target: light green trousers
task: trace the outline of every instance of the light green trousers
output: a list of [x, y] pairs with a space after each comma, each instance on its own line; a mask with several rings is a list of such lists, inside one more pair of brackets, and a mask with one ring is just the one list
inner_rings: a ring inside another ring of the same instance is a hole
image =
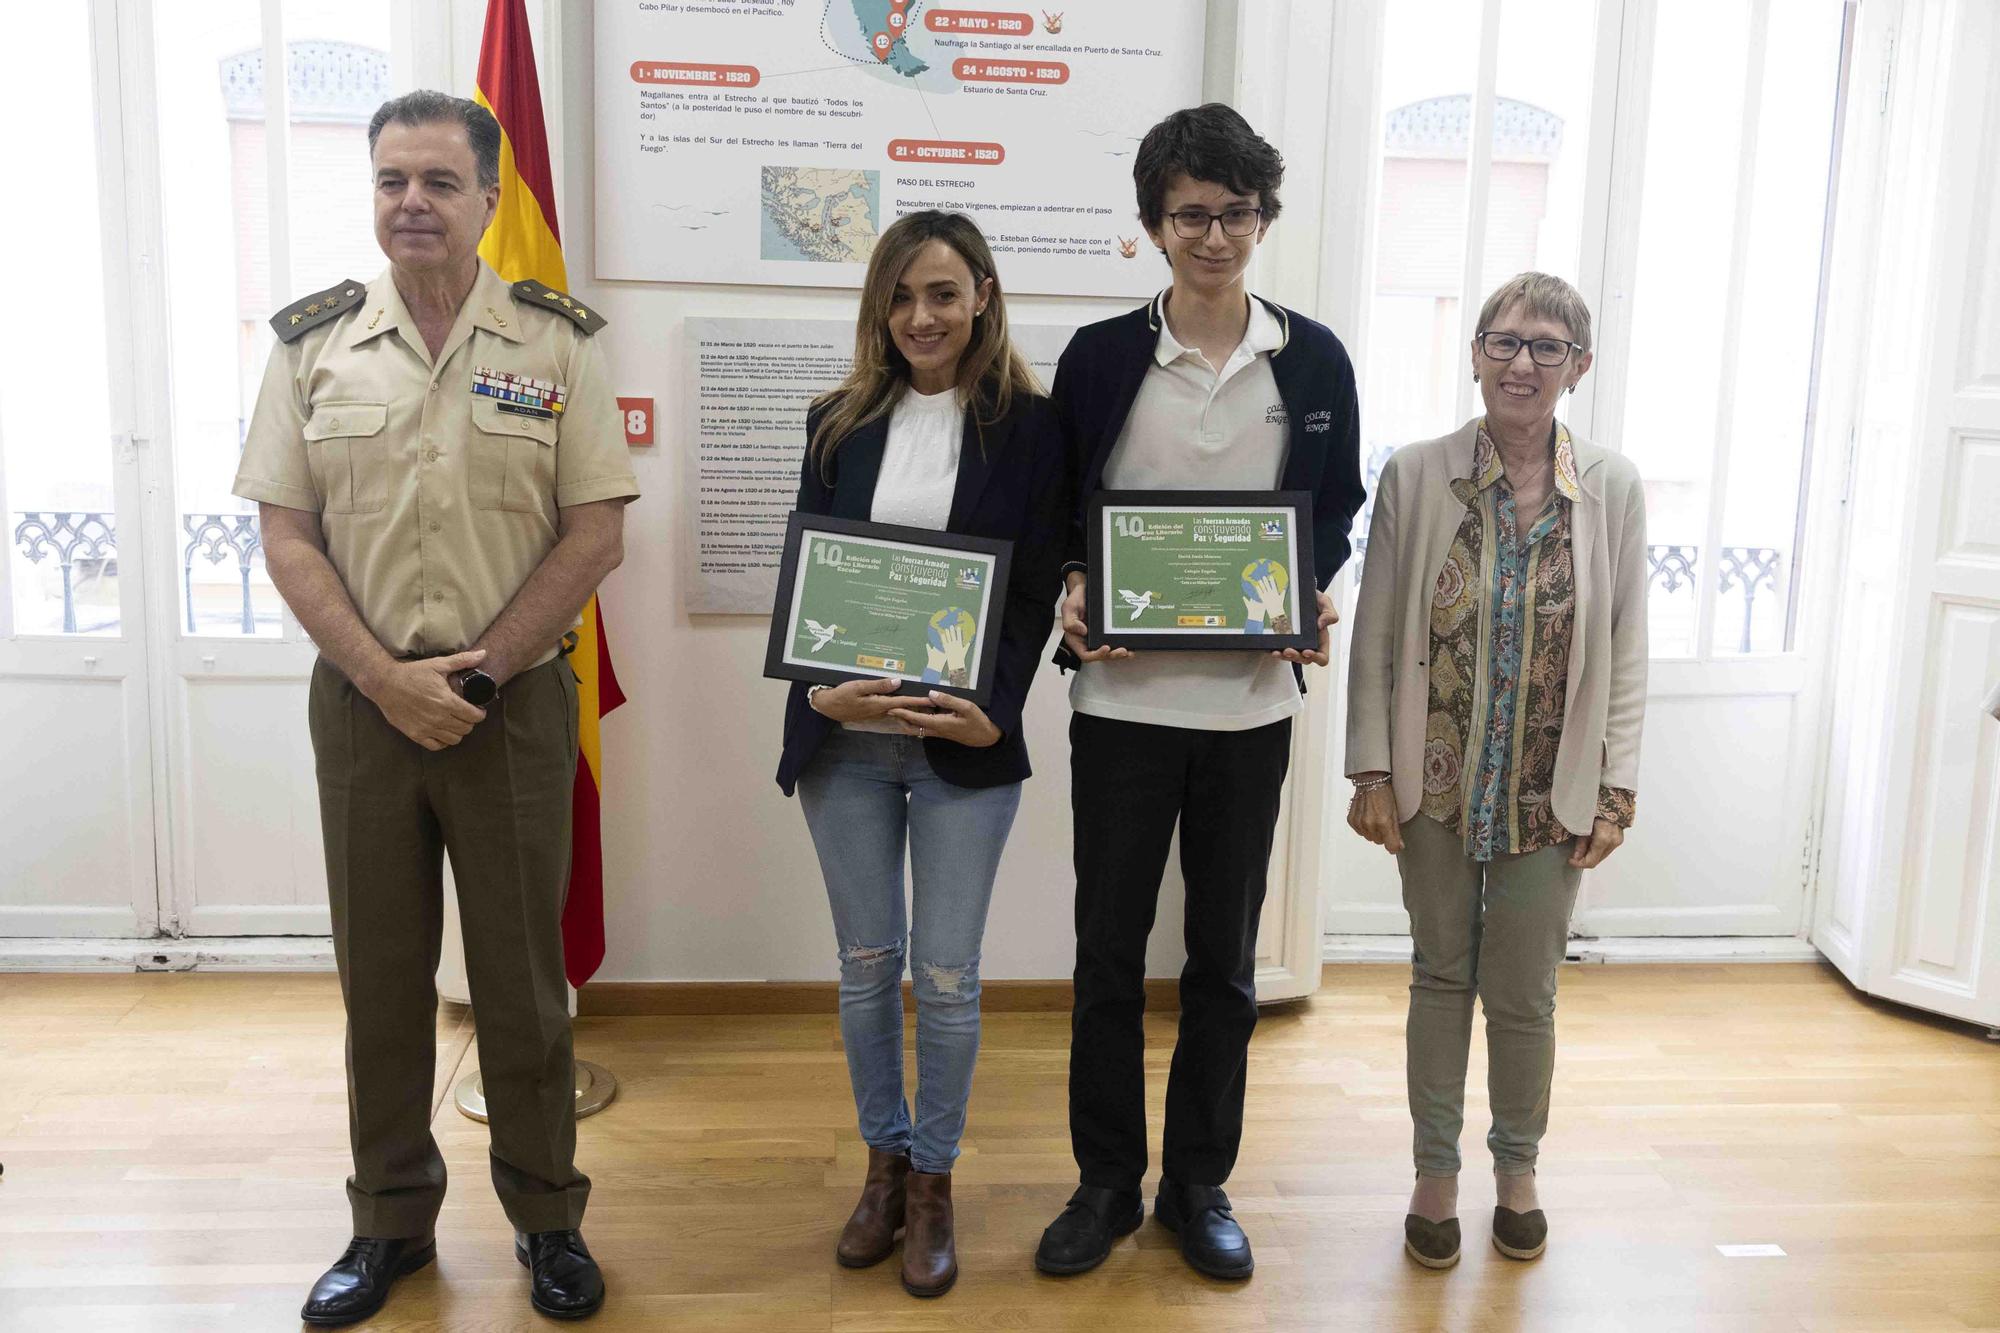
[[1533, 1170], [1547, 1124], [1554, 1059], [1554, 1015], [1557, 968], [1565, 955], [1569, 921], [1583, 873], [1567, 865], [1572, 843], [1482, 863], [1467, 856], [1461, 836], [1421, 813], [1402, 826], [1404, 845], [1399, 862], [1414, 948], [1406, 1042], [1408, 1098], [1414, 1125], [1414, 1158], [1419, 1174], [1443, 1177], [1456, 1176], [1475, 992], [1486, 1015], [1491, 1126], [1487, 1141], [1497, 1174], [1527, 1174]]

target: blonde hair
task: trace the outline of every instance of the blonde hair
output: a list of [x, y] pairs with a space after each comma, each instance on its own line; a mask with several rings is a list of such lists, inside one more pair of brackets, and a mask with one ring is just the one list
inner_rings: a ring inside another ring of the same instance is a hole
[[1501, 313], [1518, 303], [1531, 315], [1558, 321], [1569, 330], [1570, 338], [1586, 354], [1592, 348], [1592, 316], [1581, 294], [1561, 277], [1539, 272], [1524, 272], [1506, 281], [1487, 298], [1481, 309], [1475, 332], [1486, 332]]
[[833, 451], [852, 433], [891, 411], [910, 380], [909, 364], [895, 344], [888, 324], [897, 284], [910, 263], [933, 240], [944, 242], [966, 263], [974, 282], [973, 299], [981, 282], [992, 280], [986, 309], [974, 317], [971, 338], [958, 363], [957, 397], [980, 429], [1005, 417], [1016, 393], [1040, 396], [1045, 392], [1026, 361], [1013, 346], [992, 253], [977, 225], [966, 216], [927, 209], [899, 219], [880, 235], [866, 271], [857, 321], [852, 369], [842, 383], [812, 404], [823, 412], [808, 445], [825, 478]]

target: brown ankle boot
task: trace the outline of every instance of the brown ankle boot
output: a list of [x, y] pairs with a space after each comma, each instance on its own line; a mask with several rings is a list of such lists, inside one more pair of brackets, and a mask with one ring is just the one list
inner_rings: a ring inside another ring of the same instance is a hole
[[902, 1284], [914, 1296], [935, 1297], [948, 1291], [957, 1278], [950, 1172], [934, 1174], [913, 1170], [908, 1177], [908, 1227], [904, 1238]]
[[906, 1181], [911, 1170], [908, 1156], [889, 1154], [870, 1147], [868, 1169], [861, 1195], [838, 1240], [835, 1259], [843, 1266], [859, 1268], [877, 1264], [893, 1251], [897, 1231], [905, 1225]]

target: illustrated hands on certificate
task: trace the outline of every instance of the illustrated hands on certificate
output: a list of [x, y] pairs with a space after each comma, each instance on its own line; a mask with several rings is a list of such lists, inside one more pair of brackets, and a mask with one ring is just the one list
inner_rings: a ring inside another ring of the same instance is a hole
[[936, 683], [943, 680], [947, 661], [946, 653], [943, 647], [926, 644], [926, 668], [921, 677], [922, 681], [928, 683]]
[[946, 681], [957, 686], [964, 686], [968, 679], [966, 663], [968, 649], [962, 619], [939, 631], [947, 674]]
[[1133, 656], [1132, 649], [1106, 646], [1093, 650], [1086, 647], [1088, 630], [1083, 618], [1086, 601], [1086, 575], [1081, 571], [1072, 571], [1068, 576], [1068, 590], [1061, 605], [1061, 622], [1064, 646], [1081, 662], [1124, 659]]
[[1324, 666], [1330, 662], [1330, 627], [1339, 622], [1339, 614], [1329, 592], [1319, 591], [1317, 597], [1319, 610], [1318, 625], [1320, 633], [1318, 648], [1311, 650], [1287, 648], [1272, 655], [1288, 661]]
[[1254, 583], [1262, 613], [1261, 618], [1270, 632], [1284, 632], [1288, 629], [1289, 609], [1284, 594], [1280, 591], [1276, 576], [1268, 574]]

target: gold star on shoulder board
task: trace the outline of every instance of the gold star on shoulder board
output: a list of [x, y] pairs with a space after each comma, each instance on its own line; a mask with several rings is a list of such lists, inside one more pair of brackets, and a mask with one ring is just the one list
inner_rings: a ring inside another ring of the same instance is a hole
[[560, 298], [560, 304], [567, 308], [574, 308], [575, 303], [567, 296]]
[[303, 315], [295, 313], [289, 317], [290, 325], [297, 325], [301, 323], [303, 319]]
[[324, 303], [324, 308], [328, 309], [332, 309], [337, 307], [339, 303], [339, 297], [328, 297]]
[[305, 314], [310, 315], [317, 315], [321, 309], [319, 302], [314, 302], [308, 304], [305, 308]]
[[560, 300], [559, 293], [552, 290], [544, 291], [544, 298], [551, 300]]
[[585, 319], [589, 318], [589, 312], [580, 305], [574, 306], [575, 315]]

